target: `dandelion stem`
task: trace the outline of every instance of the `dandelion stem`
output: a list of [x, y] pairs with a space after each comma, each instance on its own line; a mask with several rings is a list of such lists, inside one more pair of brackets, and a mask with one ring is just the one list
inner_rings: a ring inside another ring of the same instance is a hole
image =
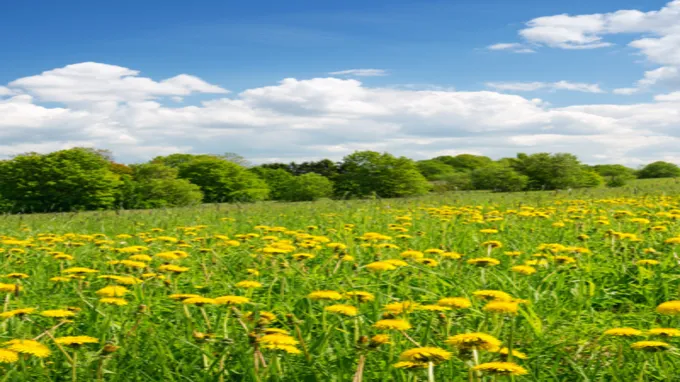
[[433, 362], [428, 362], [428, 382], [435, 382], [434, 370], [434, 366]]

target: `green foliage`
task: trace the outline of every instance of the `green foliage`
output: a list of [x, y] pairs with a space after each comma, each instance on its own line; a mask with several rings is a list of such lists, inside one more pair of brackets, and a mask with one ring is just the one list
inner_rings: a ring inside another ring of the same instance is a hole
[[672, 163], [662, 161], [658, 161], [647, 165], [638, 172], [638, 177], [642, 179], [659, 178], [669, 178], [680, 177], [680, 167]]
[[313, 173], [308, 173], [292, 178], [287, 184], [286, 191], [283, 200], [294, 201], [312, 201], [331, 196], [333, 192], [333, 183], [327, 178], [321, 175]]
[[489, 166], [493, 164], [493, 160], [485, 156], [481, 156], [469, 154], [462, 154], [455, 156], [440, 156], [433, 159], [444, 163], [450, 166], [459, 171], [472, 171], [476, 169]]
[[257, 166], [249, 170], [265, 181], [269, 189], [270, 189], [269, 198], [273, 200], [285, 200], [287, 196], [290, 183], [294, 180], [294, 176], [287, 171], [281, 168], [274, 169], [261, 166]]
[[268, 197], [269, 189], [265, 181], [259, 178], [256, 174], [237, 164], [215, 156], [198, 156], [179, 165], [179, 176], [199, 186], [204, 195], [204, 201], [209, 203], [232, 202], [248, 202], [264, 200]]
[[476, 169], [470, 174], [471, 178], [471, 182], [474, 188], [480, 190], [490, 190], [504, 192], [512, 192], [524, 190], [527, 186], [529, 181], [528, 177], [517, 172], [510, 167], [498, 165], [494, 165]]
[[585, 173], [588, 172], [580, 162], [577, 157], [571, 154], [561, 153], [554, 154], [546, 153], [531, 154], [533, 155], [519, 154], [513, 166], [515, 170], [529, 178], [528, 188], [536, 190], [545, 189], [550, 190], [585, 187], [583, 185], [593, 181], [593, 176]]
[[622, 165], [614, 164], [609, 164], [607, 165], [598, 165], [592, 166], [592, 170], [596, 171], [599, 174], [605, 179], [607, 187], [621, 187], [626, 185], [630, 181], [636, 178], [635, 170]]
[[349, 155], [345, 157], [340, 167], [340, 174], [337, 179], [336, 186], [336, 192], [337, 196], [364, 197], [372, 196], [385, 197], [396, 197], [422, 195], [428, 192], [431, 187], [426, 178], [420, 173], [413, 160], [403, 157], [396, 157], [388, 153], [380, 153], [372, 151], [361, 151]]
[[185, 179], [179, 179], [177, 169], [158, 163], [132, 165], [133, 176], [124, 179], [125, 183], [121, 205], [125, 208], [156, 208], [185, 206], [198, 204], [202, 201], [203, 195], [199, 187]]
[[604, 178], [598, 173], [594, 171], [583, 170], [580, 175], [578, 183], [574, 186], [577, 188], [592, 188], [602, 186], [605, 182]]
[[447, 175], [440, 179], [445, 182], [447, 189], [453, 191], [463, 191], [475, 189], [472, 183], [471, 173], [467, 172], [462, 173], [460, 172]]
[[5, 204], [10, 204], [13, 211], [38, 212], [106, 209], [113, 207], [115, 201], [116, 189], [121, 183], [119, 176], [111, 171], [109, 161], [96, 151], [84, 148], [74, 148], [44, 155], [32, 153], [17, 156], [11, 160], [0, 162], [0, 194], [6, 200]]
[[452, 175], [456, 173], [455, 169], [451, 166], [441, 161], [432, 159], [430, 160], [424, 160], [416, 162], [417, 167], [421, 174], [427, 179], [431, 181], [438, 180], [442, 180], [446, 177]]

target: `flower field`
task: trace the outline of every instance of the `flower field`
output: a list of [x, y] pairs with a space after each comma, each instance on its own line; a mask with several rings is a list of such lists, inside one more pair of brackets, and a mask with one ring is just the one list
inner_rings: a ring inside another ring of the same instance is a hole
[[545, 194], [449, 196], [397, 200], [215, 206], [187, 209], [4, 217], [0, 224], [0, 290], [3, 306], [0, 315], [0, 381], [493, 381], [595, 381], [676, 380], [680, 362], [680, 254], [680, 197], [659, 194]]

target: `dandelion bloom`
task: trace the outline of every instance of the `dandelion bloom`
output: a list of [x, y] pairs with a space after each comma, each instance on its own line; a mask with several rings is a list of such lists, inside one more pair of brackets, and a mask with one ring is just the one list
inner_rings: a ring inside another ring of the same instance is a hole
[[158, 267], [159, 271], [164, 271], [176, 273], [182, 273], [188, 271], [189, 269], [188, 267], [184, 267], [171, 264], [165, 264]]
[[183, 294], [179, 293], [181, 294], [172, 294], [168, 297], [175, 300], [181, 300], [194, 297], [203, 297], [197, 294]]
[[69, 282], [73, 280], [74, 279], [67, 277], [57, 276], [49, 279], [49, 281], [56, 282]]
[[69, 310], [61, 309], [57, 309], [55, 310], [47, 310], [40, 313], [41, 315], [45, 317], [56, 318], [62, 318], [73, 317], [77, 314]]
[[35, 356], [39, 358], [44, 358], [52, 354], [48, 347], [35, 340], [19, 339], [14, 339], [4, 343], [8, 349], [17, 353], [28, 354]]
[[668, 315], [676, 315], [680, 314], [680, 301], [676, 300], [665, 302], [657, 306], [656, 310], [658, 313]]
[[635, 265], [642, 266], [651, 266], [660, 264], [660, 262], [656, 260], [650, 259], [640, 259], [642, 260], [637, 260], [635, 263]]
[[530, 266], [524, 265], [517, 265], [519, 266], [515, 266], [511, 267], [511, 271], [525, 275], [531, 275], [537, 272], [536, 268]]
[[0, 318], [9, 318], [17, 316], [21, 317], [22, 316], [33, 313], [37, 309], [33, 308], [23, 308], [21, 309], [17, 309], [8, 311], [1, 313], [0, 314]]
[[370, 340], [369, 347], [374, 348], [376, 348], [382, 345], [391, 343], [390, 336], [385, 334], [380, 334], [373, 336]]
[[512, 296], [505, 292], [500, 291], [496, 290], [479, 290], [472, 292], [473, 296], [479, 298], [483, 300], [491, 300], [510, 301], [512, 300]]
[[472, 349], [474, 348], [484, 350], [493, 350], [499, 348], [501, 344], [501, 341], [491, 335], [483, 333], [476, 332], [474, 333], [469, 333], [459, 334], [448, 338], [445, 342], [450, 345], [463, 349]]
[[643, 332], [639, 330], [632, 328], [627, 327], [623, 328], [617, 328], [609, 329], [602, 334], [607, 335], [625, 337], [640, 336], [644, 333]]
[[412, 327], [407, 321], [398, 319], [384, 319], [376, 322], [373, 326], [378, 329], [385, 330], [397, 330], [401, 331], [410, 329]]
[[0, 349], [0, 363], [12, 363], [17, 362], [19, 358], [17, 353], [14, 351], [6, 349]]
[[10, 273], [4, 276], [6, 277], [16, 279], [24, 279], [29, 277], [29, 275], [24, 273]]
[[360, 302], [366, 302], [373, 301], [375, 298], [374, 294], [370, 293], [371, 292], [359, 291], [351, 291], [344, 294], [348, 297], [351, 298], [355, 298]]
[[266, 344], [268, 345], [263, 345], [262, 348], [272, 350], [280, 350], [285, 352], [289, 354], [301, 354], [301, 352], [297, 347], [290, 345], [289, 345], [288, 345]]
[[327, 290], [323, 290], [321, 291], [316, 291], [312, 292], [306, 296], [310, 299], [315, 300], [340, 300], [343, 298], [341, 294], [335, 291]]
[[235, 305], [239, 305], [247, 303], [250, 301], [248, 298], [240, 296], [222, 296], [214, 299], [216, 304]]
[[366, 268], [372, 271], [377, 272], [384, 271], [388, 271], [397, 269], [397, 267], [396, 266], [384, 261], [378, 261], [366, 265]]
[[467, 263], [473, 265], [480, 267], [482, 267], [495, 266], [500, 264], [500, 261], [496, 259], [487, 257], [482, 257], [484, 258], [475, 258], [467, 260]]
[[421, 362], [415, 362], [405, 361], [403, 362], [398, 362], [393, 365], [393, 367], [397, 368], [410, 369], [427, 368], [429, 364]]
[[62, 345], [73, 346], [79, 346], [85, 344], [96, 343], [100, 343], [99, 339], [93, 337], [87, 336], [66, 336], [64, 337], [59, 337], [54, 339], [55, 343]]
[[526, 369], [514, 363], [510, 362], [487, 362], [473, 367], [472, 370], [490, 374], [506, 376], [515, 376], [524, 375], [528, 373]]
[[355, 307], [350, 305], [340, 304], [335, 304], [337, 305], [332, 305], [325, 308], [324, 310], [330, 312], [352, 317], [352, 316], [356, 316], [358, 313], [358, 309]]
[[671, 348], [671, 345], [667, 343], [659, 341], [639, 341], [631, 344], [631, 348], [635, 350], [640, 350], [650, 352], [655, 352], [667, 350]]
[[394, 314], [400, 314], [412, 312], [419, 308], [419, 304], [413, 302], [407, 301], [405, 302], [397, 302], [388, 304], [383, 307], [384, 311]]
[[[513, 349], [512, 352], [512, 356], [519, 359], [526, 359], [528, 358], [526, 354], [520, 351]], [[500, 354], [504, 356], [508, 356], [510, 352], [510, 350], [506, 347], [504, 347], [491, 351]]]
[[558, 255], [560, 256], [555, 256], [553, 260], [557, 263], [566, 265], [567, 264], [571, 264], [576, 263], [576, 259], [572, 257], [568, 256]]
[[[260, 314], [259, 315], [259, 320], [263, 321], [266, 323], [276, 321], [277, 318], [275, 314], [270, 312], [265, 311], [261, 311], [256, 314]], [[245, 319], [252, 321], [255, 317], [256, 313], [250, 312], [248, 312], [244, 314]]]
[[646, 332], [650, 335], [652, 335], [664, 337], [675, 337], [680, 336], [680, 331], [679, 329], [671, 328], [653, 328], [655, 329], [651, 329]]
[[461, 297], [446, 297], [448, 298], [443, 298], [438, 301], [437, 304], [438, 305], [452, 308], [461, 309], [469, 308], [472, 305], [469, 299]]
[[129, 290], [124, 287], [120, 286], [107, 286], [97, 291], [96, 294], [100, 296], [109, 297], [122, 297], [126, 294], [130, 292]]
[[181, 302], [186, 305], [195, 305], [199, 306], [206, 305], [212, 305], [217, 303], [215, 299], [203, 297], [191, 297], [186, 299], [185, 299]]
[[63, 270], [62, 273], [72, 274], [76, 274], [80, 275], [88, 273], [96, 273], [100, 271], [98, 271], [93, 269], [82, 267], [74, 267]]
[[271, 334], [267, 334], [262, 336], [263, 337], [258, 338], [257, 342], [266, 345], [284, 345], [293, 346], [299, 343], [296, 339], [286, 334], [276, 333]]
[[260, 282], [248, 280], [244, 280], [239, 282], [235, 284], [236, 287], [241, 288], [248, 289], [261, 288], [262, 284]]
[[438, 305], [422, 305], [418, 307], [418, 310], [425, 311], [440, 312], [453, 310], [450, 307]]
[[514, 302], [506, 301], [492, 301], [488, 303], [483, 307], [484, 311], [493, 313], [514, 314], [518, 313], [518, 303]]
[[403, 352], [402, 353], [399, 358], [400, 361], [411, 362], [440, 363], [447, 360], [451, 358], [452, 353], [440, 348], [434, 347], [420, 347], [418, 348], [410, 349]]
[[499, 241], [491, 240], [493, 241], [486, 241], [482, 243], [481, 244], [482, 247], [501, 248], [502, 248], [502, 243]]
[[398, 259], [389, 259], [382, 261], [383, 262], [391, 265], [397, 267], [401, 267], [408, 266], [408, 263], [402, 260]]
[[106, 297], [104, 298], [99, 299], [99, 302], [104, 304], [120, 306], [128, 305], [128, 301], [123, 298], [115, 297]]
[[19, 285], [11, 284], [0, 283], [0, 292], [7, 292], [16, 293], [16, 292], [21, 290], [22, 289]]

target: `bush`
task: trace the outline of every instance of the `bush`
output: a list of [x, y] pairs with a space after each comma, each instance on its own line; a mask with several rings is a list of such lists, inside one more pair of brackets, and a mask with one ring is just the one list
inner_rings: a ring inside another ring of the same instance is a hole
[[193, 184], [187, 180], [178, 178], [178, 170], [159, 163], [148, 163], [131, 166], [133, 172], [131, 177], [124, 179], [125, 184], [123, 188], [121, 205], [125, 208], [152, 208], [175, 207], [193, 205], [201, 203], [203, 195], [198, 186]]
[[120, 177], [110, 170], [110, 162], [97, 151], [85, 148], [74, 148], [44, 155], [33, 153], [20, 155], [10, 160], [0, 162], [0, 194], [5, 200], [4, 204], [12, 206], [12, 211], [33, 212], [41, 212], [108, 209], [113, 207], [116, 199], [116, 189], [121, 184]]
[[331, 196], [333, 189], [333, 183], [325, 177], [321, 175], [313, 173], [307, 173], [293, 178], [288, 183], [286, 189], [284, 200], [293, 201], [312, 201]]
[[291, 181], [293, 181], [294, 177], [291, 173], [281, 168], [271, 169], [273, 168], [259, 167], [251, 168], [250, 171], [257, 175], [260, 178], [265, 181], [270, 191], [269, 198], [273, 200], [282, 200], [286, 199], [289, 186]]
[[658, 178], [665, 178], [680, 177], [680, 167], [672, 163], [662, 161], [658, 161], [647, 165], [642, 169], [638, 172], [638, 177], [643, 179]]
[[474, 189], [470, 173], [453, 173], [442, 178], [442, 181], [444, 181], [448, 190], [453, 191], [463, 191], [470, 190]]

